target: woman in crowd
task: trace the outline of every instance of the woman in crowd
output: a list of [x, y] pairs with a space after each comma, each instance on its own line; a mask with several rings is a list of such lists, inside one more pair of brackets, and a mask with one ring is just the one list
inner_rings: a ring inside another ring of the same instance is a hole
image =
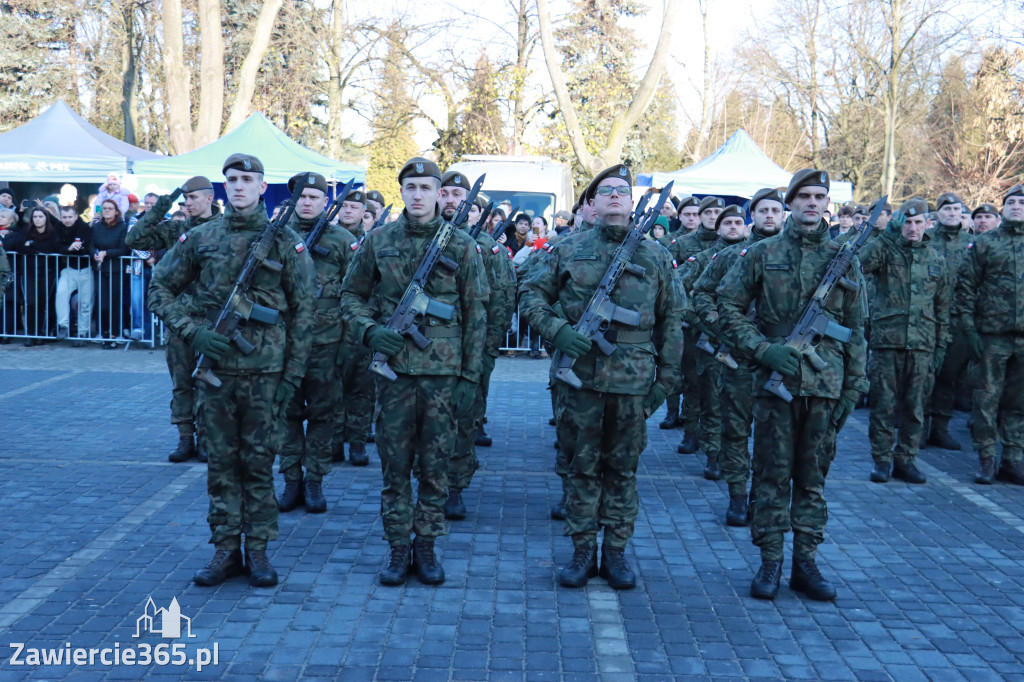
[[[52, 298], [58, 273], [57, 259], [48, 255], [61, 253], [60, 233], [57, 222], [49, 212], [38, 205], [29, 211], [29, 222], [27, 230], [21, 235], [20, 244], [14, 248], [21, 254], [19, 258], [22, 266], [24, 293], [25, 333], [30, 336], [48, 336], [50, 331], [49, 327], [54, 318]], [[35, 345], [38, 341], [30, 338], [25, 341], [27, 346]]]
[[6, 281], [0, 281], [0, 306], [3, 312], [0, 322], [0, 344], [9, 342], [3, 335], [15, 335], [20, 325], [18, 319], [19, 308], [23, 308], [23, 288], [21, 275], [21, 265], [18, 261], [19, 257], [16, 253], [10, 253], [22, 244], [22, 236], [18, 229], [18, 216], [13, 208], [0, 207], [0, 242], [7, 253], [9, 264], [14, 269], [11, 276], [15, 278], [14, 284], [8, 285]]
[[130, 251], [125, 243], [127, 227], [117, 203], [111, 199], [107, 199], [102, 202], [100, 217], [93, 225], [93, 243], [91, 253], [99, 274], [98, 281], [99, 285], [97, 299], [100, 333], [106, 340], [103, 344], [105, 348], [116, 348], [117, 344], [113, 340], [121, 335], [122, 324], [128, 319], [128, 312], [125, 305], [128, 299], [124, 295], [126, 285], [125, 267], [120, 258], [128, 255]]

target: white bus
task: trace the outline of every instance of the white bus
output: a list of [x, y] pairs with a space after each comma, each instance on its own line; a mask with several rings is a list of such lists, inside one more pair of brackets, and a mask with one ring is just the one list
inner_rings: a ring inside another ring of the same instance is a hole
[[464, 155], [460, 161], [452, 165], [448, 170], [462, 172], [472, 184], [482, 174], [487, 174], [482, 190], [497, 205], [506, 201], [533, 216], [543, 216], [551, 227], [554, 213], [563, 210], [571, 211], [575, 200], [571, 172], [569, 167], [544, 156]]

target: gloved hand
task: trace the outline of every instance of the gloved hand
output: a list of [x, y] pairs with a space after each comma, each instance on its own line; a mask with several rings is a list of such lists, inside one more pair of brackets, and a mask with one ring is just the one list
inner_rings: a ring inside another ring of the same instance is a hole
[[460, 379], [452, 393], [451, 401], [453, 409], [457, 418], [464, 416], [471, 410], [477, 394], [477, 384], [465, 379]]
[[793, 377], [799, 373], [801, 356], [797, 350], [781, 343], [772, 343], [764, 352], [761, 359], [761, 363], [771, 369], [778, 372], [784, 376]]
[[964, 336], [967, 353], [972, 361], [979, 361], [983, 355], [984, 347], [979, 334], [973, 326], [964, 330]]
[[366, 334], [366, 343], [368, 347], [387, 356], [391, 356], [401, 351], [404, 346], [404, 337], [396, 331], [389, 329], [383, 325], [376, 325], [369, 330]]
[[900, 236], [902, 232], [902, 229], [906, 221], [906, 216], [900, 211], [893, 212], [893, 214], [887, 225], [886, 232], [887, 233], [893, 236]]
[[276, 414], [283, 415], [295, 394], [298, 384], [292, 379], [282, 377], [275, 392], [274, 403]]
[[482, 376], [488, 375], [493, 372], [495, 366], [496, 358], [492, 357], [490, 354], [485, 352], [482, 358]]
[[192, 336], [191, 344], [196, 353], [204, 355], [216, 362], [220, 360], [222, 356], [230, 347], [230, 339], [207, 327], [199, 327]]
[[657, 381], [655, 381], [645, 397], [643, 403], [643, 410], [645, 418], [648, 418], [657, 411], [660, 406], [665, 400], [670, 391], [668, 387]]
[[837, 432], [841, 430], [849, 417], [853, 412], [860, 397], [860, 392], [848, 389], [844, 389], [832, 412], [831, 418], [836, 427]]
[[588, 338], [574, 330], [571, 325], [566, 324], [557, 332], [552, 342], [555, 347], [570, 357], [575, 359], [587, 353], [592, 348], [592, 343]]
[[156, 201], [152, 210], [157, 217], [158, 220], [162, 219], [171, 209], [173, 206], [173, 199], [171, 195], [160, 195]]

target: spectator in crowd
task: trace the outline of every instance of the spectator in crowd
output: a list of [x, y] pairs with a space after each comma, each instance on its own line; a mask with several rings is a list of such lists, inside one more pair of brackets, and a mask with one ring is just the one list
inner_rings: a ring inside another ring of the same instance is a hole
[[124, 268], [119, 258], [129, 254], [129, 250], [125, 244], [127, 229], [117, 202], [112, 199], [102, 201], [100, 219], [93, 224], [93, 245], [91, 253], [99, 274], [98, 304], [99, 332], [105, 339], [104, 348], [114, 349], [118, 346], [114, 340], [122, 328], [121, 323], [127, 317], [124, 308]]
[[526, 244], [527, 234], [531, 231], [532, 219], [528, 213], [524, 212], [516, 215], [514, 226], [507, 227], [505, 231], [507, 239], [505, 243], [508, 248], [513, 252], [513, 255], [517, 254]]
[[548, 227], [547, 221], [542, 215], [538, 215], [533, 219], [531, 227], [534, 233], [543, 241], [539, 244], [534, 243], [534, 249], [540, 248], [547, 237]]
[[55, 220], [59, 222], [59, 197], [56, 195], [49, 195], [42, 200], [42, 206]]
[[15, 209], [16, 202], [13, 191], [9, 188], [2, 188], [0, 191], [0, 208]]
[[[47, 210], [37, 206], [31, 210], [28, 230], [23, 235], [22, 243], [19, 250], [24, 255], [25, 317], [25, 331], [28, 336], [47, 336], [50, 317], [50, 295], [53, 290], [57, 277], [57, 261], [45, 255], [61, 253], [62, 247], [57, 223]], [[36, 345], [37, 339], [26, 339], [26, 346]]]
[[655, 240], [660, 240], [666, 233], [668, 229], [670, 220], [663, 214], [657, 218], [655, 224], [651, 229], [647, 236]]
[[854, 219], [854, 208], [849, 205], [843, 205], [837, 212], [838, 227], [834, 230], [830, 230], [830, 234], [834, 239], [840, 235], [848, 232], [853, 227]]
[[13, 208], [7, 207], [0, 207], [0, 239], [5, 239], [8, 235], [18, 231], [17, 226], [17, 221], [18, 217], [16, 212]]
[[119, 177], [117, 173], [112, 173], [108, 175], [107, 182], [100, 186], [96, 199], [96, 203], [100, 205], [107, 200], [113, 200], [122, 218], [129, 215], [129, 191], [121, 186]]
[[[130, 251], [133, 258], [129, 265], [131, 314], [131, 327], [126, 334], [133, 340], [141, 340], [151, 337], [150, 330], [145, 324], [146, 314], [146, 293], [152, 274], [152, 268], [156, 263], [158, 259], [156, 254], [147, 250], [134, 250]], [[129, 233], [140, 218], [146, 213], [154, 209], [159, 196], [153, 192], [145, 194], [143, 202], [127, 224]]]
[[555, 213], [554, 218], [554, 231], [560, 235], [570, 230], [571, 228], [569, 224], [571, 220], [572, 216], [570, 212], [565, 210], [562, 210]]
[[[60, 226], [59, 230], [62, 252], [68, 256], [61, 264], [62, 268], [58, 277], [55, 304], [57, 319], [57, 338], [61, 341], [70, 335], [70, 318], [72, 293], [78, 291], [78, 308], [76, 333], [77, 339], [91, 338], [91, 326], [94, 292], [94, 281], [90, 255], [92, 248], [92, 230], [80, 217], [73, 206], [62, 206], [60, 212]], [[76, 348], [82, 345], [82, 340], [74, 340], [73, 344]]]
[[130, 222], [133, 223], [139, 214], [143, 211], [141, 203], [136, 195], [130, 192], [128, 196], [129, 206], [127, 213], [125, 214], [126, 218], [126, 224]]

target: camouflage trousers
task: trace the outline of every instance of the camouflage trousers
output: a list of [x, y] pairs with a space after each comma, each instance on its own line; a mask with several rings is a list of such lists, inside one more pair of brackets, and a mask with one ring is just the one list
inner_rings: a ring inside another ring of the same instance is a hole
[[287, 410], [285, 422], [285, 438], [280, 454], [280, 471], [286, 480], [298, 480], [303, 478], [303, 469], [307, 480], [320, 481], [332, 471], [334, 430], [341, 404], [342, 387], [337, 375], [338, 343], [313, 345], [307, 364], [306, 374]]
[[685, 371], [683, 368], [683, 361], [684, 357], [682, 354], [678, 359], [677, 365], [680, 369], [680, 381], [668, 395], [665, 402], [668, 412], [679, 412], [680, 408], [683, 386], [683, 379], [685, 376]]
[[721, 426], [721, 451], [719, 457], [719, 462], [723, 477], [727, 481], [730, 497], [747, 496], [747, 483], [750, 475], [751, 458], [748, 446], [748, 440], [751, 434], [752, 412], [756, 391], [754, 371], [748, 362], [738, 361], [739, 367], [735, 370], [724, 367], [720, 370], [719, 391]]
[[701, 332], [684, 328], [683, 335], [682, 378], [681, 382], [682, 402], [681, 418], [685, 432], [698, 432], [700, 428], [700, 421], [703, 413], [702, 396], [698, 375], [698, 355], [701, 351], [697, 349], [696, 342]]
[[[754, 429], [753, 473], [751, 496], [751, 533], [753, 543], [761, 549], [762, 558], [766, 560], [782, 560], [784, 552], [784, 535], [791, 527], [794, 532], [794, 554], [796, 559], [814, 559], [817, 546], [823, 541], [828, 514], [824, 493], [825, 480], [834, 455], [836, 430], [831, 416], [837, 401], [833, 399], [797, 396], [790, 404], [774, 396], [757, 395], [753, 407]], [[758, 372], [758, 381], [764, 381], [764, 372]]]
[[209, 458], [207, 487], [210, 500], [208, 520], [212, 533], [211, 541], [217, 548], [230, 550], [239, 548], [241, 534], [245, 534], [249, 549], [265, 549], [268, 541], [276, 539], [278, 532], [278, 512], [273, 479], [273, 461], [281, 436], [280, 415], [276, 414], [274, 397], [280, 378], [280, 373], [233, 375], [217, 373], [223, 384], [218, 389], [199, 381], [198, 416], [201, 439]]
[[696, 361], [697, 380], [700, 399], [700, 428], [699, 443], [701, 448], [707, 456], [713, 460], [718, 460], [721, 449], [722, 429], [722, 421], [719, 388], [720, 379], [724, 366], [713, 356], [701, 350], [696, 349], [697, 356]]
[[551, 379], [550, 388], [554, 414], [556, 421], [556, 439], [558, 446], [556, 452], [555, 470], [562, 483], [563, 495], [568, 495], [568, 480], [570, 465], [578, 437], [578, 429], [574, 421], [568, 421], [561, 419], [565, 411], [567, 394], [573, 390], [561, 381]]
[[344, 343], [340, 351], [344, 356], [344, 360], [341, 364], [341, 380], [343, 396], [342, 409], [338, 411], [335, 431], [335, 442], [365, 443], [373, 422], [374, 414], [374, 376], [368, 369], [372, 359], [372, 353], [366, 346]]
[[191, 345], [176, 334], [170, 334], [166, 348], [166, 361], [172, 384], [172, 395], [170, 404], [171, 422], [178, 430], [180, 437], [191, 437], [194, 432], [196, 391], [192, 375], [196, 362], [196, 357]]
[[471, 414], [458, 418], [458, 431], [456, 445], [448, 466], [448, 487], [462, 490], [468, 488], [471, 484], [474, 472], [479, 468], [479, 460], [476, 452], [475, 439], [478, 428], [482, 425], [486, 412], [486, 402], [489, 389], [490, 373], [482, 373], [477, 388], [477, 393]]
[[[400, 374], [394, 383], [379, 377], [376, 382], [379, 410], [376, 423], [376, 442], [382, 468], [381, 512], [384, 528], [384, 539], [392, 546], [408, 543], [414, 531], [417, 536], [431, 538], [447, 534], [444, 507], [448, 494], [448, 463], [457, 439], [457, 419], [451, 404], [452, 393], [459, 379], [454, 376], [413, 376]], [[414, 470], [418, 479], [418, 488], [414, 507], [411, 477]]]
[[[952, 416], [957, 386], [963, 376], [967, 371], [969, 359], [964, 339], [959, 331], [954, 329], [952, 339], [946, 348], [943, 365], [935, 375], [932, 390], [930, 404], [927, 409], [927, 413], [933, 420], [933, 428], [937, 427], [946, 428]], [[874, 386], [872, 381], [872, 400], [874, 400]]]
[[[924, 412], [928, 398], [932, 393], [934, 353], [929, 351], [912, 351], [896, 349], [875, 349], [871, 351], [867, 369], [871, 388], [872, 402], [869, 425], [869, 436], [872, 458], [877, 463], [886, 464], [894, 459], [901, 464], [913, 462], [919, 452], [920, 442], [925, 430]], [[893, 425], [897, 411], [901, 417], [898, 435]]]
[[611, 547], [624, 548], [633, 534], [638, 511], [636, 476], [640, 455], [647, 443], [647, 429], [642, 396], [593, 392], [585, 389], [575, 390], [567, 387], [563, 392], [564, 409], [558, 421], [560, 448], [567, 450], [568, 462], [565, 534], [571, 536], [575, 547], [596, 544], [598, 532], [604, 527], [604, 543]]
[[[981, 457], [991, 457], [996, 455], [996, 447], [1001, 441], [1003, 446], [1002, 456], [1004, 460], [1020, 461], [1024, 455], [1024, 336], [982, 334], [984, 352], [974, 372], [972, 438], [974, 447]], [[1000, 425], [1003, 433], [1000, 438]]]

